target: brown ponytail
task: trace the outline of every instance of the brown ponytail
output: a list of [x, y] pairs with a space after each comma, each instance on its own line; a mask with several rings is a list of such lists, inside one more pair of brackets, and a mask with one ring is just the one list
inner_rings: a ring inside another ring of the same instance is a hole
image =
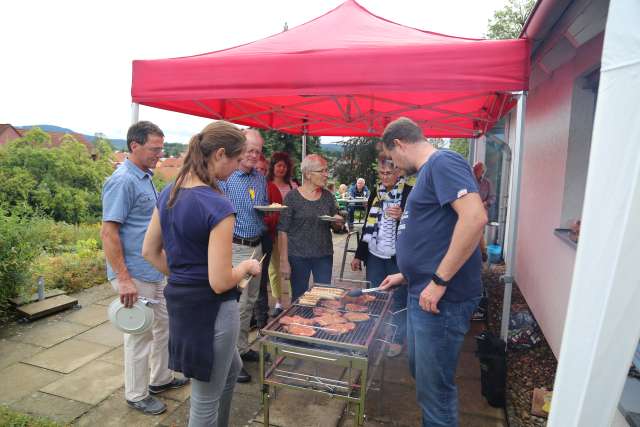
[[190, 140], [187, 153], [185, 157], [183, 165], [178, 174], [170, 195], [167, 206], [170, 208], [174, 206], [181, 186], [185, 179], [190, 173], [196, 176], [203, 182], [215, 190], [220, 191], [216, 182], [216, 178], [209, 173], [208, 168], [208, 162], [211, 155], [221, 148], [225, 148], [225, 156], [232, 158], [241, 154], [246, 140], [244, 133], [234, 125], [224, 121], [217, 121], [208, 125], [199, 133], [193, 136]]

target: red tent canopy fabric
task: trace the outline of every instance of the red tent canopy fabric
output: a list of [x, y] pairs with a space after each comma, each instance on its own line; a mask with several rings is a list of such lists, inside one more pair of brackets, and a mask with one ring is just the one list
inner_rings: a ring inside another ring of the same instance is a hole
[[373, 15], [353, 0], [347, 0], [332, 11], [300, 26], [267, 38], [229, 49], [189, 57], [133, 61], [132, 102], [153, 107], [289, 133], [332, 136], [379, 136], [387, 123], [400, 115], [410, 117], [421, 125], [427, 137], [476, 137], [486, 132], [514, 103], [510, 91], [527, 90], [529, 77], [529, 44], [527, 40], [482, 40], [453, 37], [403, 26]]

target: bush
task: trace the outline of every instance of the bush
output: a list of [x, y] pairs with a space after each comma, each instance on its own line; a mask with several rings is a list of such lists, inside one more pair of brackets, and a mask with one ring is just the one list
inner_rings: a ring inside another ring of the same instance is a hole
[[31, 283], [36, 283], [39, 275], [43, 277], [47, 288], [56, 288], [63, 289], [69, 292], [76, 292], [104, 283], [106, 279], [106, 270], [104, 254], [101, 250], [97, 250], [97, 244], [95, 240], [91, 240], [79, 241], [77, 251], [65, 253], [54, 256], [44, 255], [39, 257], [35, 260], [31, 269]]
[[13, 411], [5, 406], [0, 406], [0, 426], [13, 427], [60, 427], [62, 425], [45, 418], [34, 417]]
[[32, 238], [30, 221], [12, 216], [7, 216], [0, 209], [0, 256], [0, 318], [5, 313], [9, 298], [27, 295], [27, 282], [29, 278], [29, 268], [32, 261], [41, 253], [41, 245]]
[[74, 250], [76, 246], [76, 242], [80, 240], [94, 239], [98, 244], [98, 248], [102, 248], [100, 237], [100, 223], [88, 224], [74, 225], [45, 218], [34, 218], [30, 221], [29, 238], [39, 244], [43, 251], [53, 254], [57, 254]]

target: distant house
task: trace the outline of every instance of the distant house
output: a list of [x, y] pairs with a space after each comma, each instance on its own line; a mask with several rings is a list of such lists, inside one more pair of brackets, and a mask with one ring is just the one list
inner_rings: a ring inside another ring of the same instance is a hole
[[183, 164], [184, 160], [182, 156], [180, 157], [164, 158], [159, 161], [154, 170], [154, 172], [164, 180], [173, 180], [177, 175], [179, 171]]
[[0, 145], [3, 145], [10, 141], [21, 137], [20, 131], [9, 124], [0, 124]]
[[117, 151], [113, 153], [113, 160], [112, 160], [114, 167], [114, 169], [120, 166], [126, 160], [128, 156], [128, 152], [121, 152]]

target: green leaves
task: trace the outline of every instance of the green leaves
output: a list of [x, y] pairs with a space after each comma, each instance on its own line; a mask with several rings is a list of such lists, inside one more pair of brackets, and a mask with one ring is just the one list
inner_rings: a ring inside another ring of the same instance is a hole
[[502, 9], [495, 12], [494, 17], [489, 20], [486, 37], [490, 39], [513, 39], [518, 38], [530, 12], [535, 4], [535, 0], [509, 0], [507, 5]]

